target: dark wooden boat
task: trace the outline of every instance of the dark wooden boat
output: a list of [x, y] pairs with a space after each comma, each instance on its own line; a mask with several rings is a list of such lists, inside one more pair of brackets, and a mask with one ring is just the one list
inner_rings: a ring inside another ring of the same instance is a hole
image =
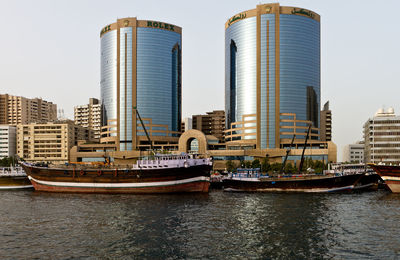
[[378, 174], [374, 172], [366, 172], [363, 177], [359, 180], [354, 188], [354, 190], [365, 191], [374, 191], [378, 190], [379, 186], [379, 183], [383, 181], [382, 180]]
[[27, 164], [22, 164], [25, 171], [36, 190], [40, 191], [63, 192], [100, 193], [166, 193], [189, 192], [208, 192], [210, 182], [210, 174], [212, 167], [212, 161], [208, 158], [196, 158], [187, 155], [171, 156], [163, 156], [159, 155], [151, 159], [138, 160], [136, 164], [124, 168], [108, 166], [109, 167], [90, 167], [82, 165], [75, 165], [51, 167], [45, 165], [39, 166]]
[[330, 166], [331, 170], [324, 170], [324, 174], [334, 174], [345, 175], [359, 173], [366, 173], [357, 183], [354, 188], [354, 190], [363, 191], [374, 191], [379, 188], [379, 184], [383, 182], [379, 175], [371, 168], [367, 165], [360, 163], [349, 164], [339, 163], [331, 163]]
[[[312, 174], [300, 174], [294, 175], [282, 174], [290, 151], [290, 148], [286, 152], [286, 154], [279, 175], [275, 176], [261, 176], [260, 169], [238, 169], [236, 173], [231, 175], [223, 180], [223, 187], [224, 191], [236, 191], [259, 192], [334, 192], [348, 190], [352, 190], [360, 179], [364, 176], [364, 173], [343, 175], [339, 174], [326, 175]], [[304, 154], [312, 125], [309, 125], [308, 131], [306, 136], [300, 164], [299, 171], [302, 169], [304, 158]], [[294, 144], [295, 135], [293, 135], [290, 147]]]
[[0, 168], [0, 190], [7, 189], [32, 189], [33, 187], [27, 176], [21, 167], [12, 167], [8, 168]]
[[364, 175], [363, 173], [359, 174], [339, 175], [319, 175], [313, 174], [293, 175], [273, 176], [275, 177], [266, 176], [262, 176], [254, 169], [238, 169], [238, 173], [230, 175], [230, 177], [223, 180], [223, 185], [224, 191], [234, 191], [257, 192], [329, 192], [348, 191], [353, 189], [357, 183]]
[[224, 176], [220, 174], [212, 174], [210, 178], [210, 188], [213, 189], [222, 189], [223, 180]]
[[379, 175], [386, 184], [389, 189], [394, 193], [400, 193], [400, 166], [396, 165], [385, 165], [369, 164], [371, 168], [373, 168], [375, 172]]
[[[63, 192], [100, 193], [168, 193], [191, 192], [208, 192], [210, 184], [210, 174], [212, 167], [212, 160], [209, 158], [197, 158], [193, 155], [159, 155], [142, 160], [138, 160], [137, 163], [130, 166], [122, 167], [105, 166], [99, 167], [88, 167], [81, 165], [74, 165], [66, 167], [49, 167], [46, 165], [39, 166], [35, 165], [22, 164], [27, 175], [36, 190], [42, 191]], [[154, 151], [150, 137], [136, 107], [134, 107], [134, 112], [139, 120], [144, 130], [151, 147], [151, 151]]]

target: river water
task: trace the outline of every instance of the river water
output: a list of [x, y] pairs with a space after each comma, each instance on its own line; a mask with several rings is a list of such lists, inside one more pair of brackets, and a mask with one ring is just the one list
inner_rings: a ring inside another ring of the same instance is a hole
[[30, 191], [2, 191], [0, 199], [0, 259], [7, 259], [105, 259], [245, 259], [308, 259], [312, 258], [347, 259], [400, 259], [400, 196], [384, 191], [343, 194], [228, 193], [216, 190], [206, 194], [147, 195], [109, 195], [45, 193]]

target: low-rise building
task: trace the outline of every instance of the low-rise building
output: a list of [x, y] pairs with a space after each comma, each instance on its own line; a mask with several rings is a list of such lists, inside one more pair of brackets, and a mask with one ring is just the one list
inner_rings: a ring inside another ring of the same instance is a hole
[[89, 100], [89, 104], [77, 106], [74, 107], [74, 120], [76, 125], [79, 125], [83, 127], [92, 129], [94, 132], [94, 136], [96, 139], [100, 139], [101, 133], [102, 111], [102, 106], [97, 98], [90, 98]]
[[[238, 147], [231, 149], [224, 143], [219, 143], [217, 137], [210, 135], [206, 135], [198, 130], [192, 129], [184, 132], [180, 137], [178, 147], [174, 148], [164, 149], [177, 154], [184, 153], [193, 152], [200, 155], [213, 158], [214, 165], [213, 166], [214, 170], [226, 170], [226, 162], [230, 160], [236, 163], [242, 161], [268, 158], [270, 163], [281, 163], [284, 159], [286, 155], [287, 149], [248, 149], [245, 147]], [[109, 158], [112, 163], [126, 165], [134, 162], [142, 156], [151, 155], [154, 151], [146, 150], [148, 151], [117, 151], [115, 144], [102, 143], [98, 144], [80, 142], [71, 149], [70, 161], [82, 162], [105, 161], [105, 158]], [[326, 142], [314, 141], [307, 144], [307, 149], [305, 149], [304, 154], [307, 159], [321, 161], [325, 163], [336, 162], [337, 149], [335, 144], [331, 142]], [[304, 143], [294, 144], [289, 154], [288, 161], [294, 165], [298, 165], [300, 161], [303, 151]]]
[[364, 163], [364, 147], [365, 149], [364, 141], [360, 141], [353, 144], [349, 144], [344, 147], [343, 154], [343, 162], [358, 163]]
[[202, 132], [206, 135], [212, 135], [216, 137], [220, 142], [224, 142], [225, 135], [224, 130], [225, 132], [225, 111], [221, 110], [215, 110], [211, 112], [207, 112], [206, 115], [193, 115], [192, 118], [192, 129], [196, 129], [201, 131]]
[[36, 123], [20, 125], [17, 126], [17, 152], [18, 156], [29, 162], [41, 162], [43, 161], [58, 164], [67, 163], [69, 160], [69, 150], [78, 143], [78, 140], [82, 140], [93, 141], [93, 130], [75, 125], [73, 121], [68, 120], [66, 121], [54, 122], [43, 124], [36, 124]]
[[15, 126], [5, 125], [0, 125], [0, 159], [4, 158], [5, 157], [14, 157], [16, 153], [16, 128]]
[[390, 108], [386, 111], [383, 109], [379, 109], [372, 118], [368, 119], [364, 126], [364, 136], [365, 148], [364, 155], [366, 163], [399, 163], [400, 159], [400, 116], [395, 115], [394, 108]]

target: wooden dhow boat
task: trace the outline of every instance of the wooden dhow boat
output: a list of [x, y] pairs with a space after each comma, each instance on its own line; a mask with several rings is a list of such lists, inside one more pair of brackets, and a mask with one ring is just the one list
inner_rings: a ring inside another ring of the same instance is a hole
[[3, 167], [1, 168], [0, 169], [0, 190], [7, 189], [32, 189], [33, 187], [27, 176], [23, 170], [22, 167]]
[[[266, 175], [261, 175], [260, 168], [252, 169], [237, 169], [237, 173], [231, 173], [228, 177], [223, 179], [223, 191], [266, 192], [334, 192], [350, 190], [354, 189], [359, 180], [365, 175], [365, 173], [343, 174], [330, 174], [326, 175], [322, 174], [317, 174], [301, 173], [300, 170], [302, 169], [304, 161], [304, 154], [311, 129], [311, 125], [310, 125], [306, 136], [301, 158], [298, 174], [287, 174], [283, 173], [288, 156], [290, 152], [290, 148], [286, 150], [286, 154], [279, 173], [272, 176]], [[294, 144], [295, 135], [293, 135], [292, 141], [290, 147]]]
[[380, 177], [372, 168], [365, 164], [361, 163], [348, 164], [342, 163], [331, 163], [329, 169], [330, 170], [323, 170], [324, 174], [347, 175], [357, 173], [365, 173], [363, 177], [359, 180], [353, 190], [364, 191], [375, 191], [380, 187], [378, 186], [384, 182]]
[[21, 164], [36, 191], [63, 192], [96, 193], [168, 193], [191, 192], [208, 192], [210, 183], [210, 174], [212, 167], [212, 160], [209, 158], [197, 158], [193, 155], [181, 154], [183, 155], [158, 155], [140, 160], [130, 166], [121, 167], [107, 166], [93, 166], [78, 164], [73, 164], [66, 166], [58, 166], [38, 165], [23, 163]]
[[[212, 167], [212, 158], [201, 158], [194, 155], [180, 154], [182, 155], [156, 155], [139, 160], [133, 165], [115, 167], [108, 164], [97, 167], [92, 167], [80, 164], [74, 164], [63, 167], [62, 166], [50, 167], [47, 165], [34, 165], [23, 163], [22, 165], [29, 179], [37, 191], [96, 193], [169, 193], [192, 192], [208, 192], [210, 183], [210, 175]], [[134, 111], [144, 130], [147, 138], [150, 144], [150, 150], [154, 153], [152, 142], [144, 124], [135, 106]]]
[[331, 174], [327, 175], [319, 174], [298, 174], [288, 175], [288, 174], [272, 176], [264, 175], [264, 176], [260, 174], [259, 169], [238, 169], [236, 173], [232, 174], [223, 180], [223, 187], [224, 191], [266, 192], [336, 192], [353, 190], [356, 186], [357, 182], [364, 176], [364, 173], [357, 174], [339, 175]]
[[400, 193], [400, 166], [398, 165], [391, 165], [377, 164], [369, 163], [368, 165], [380, 176], [392, 193]]

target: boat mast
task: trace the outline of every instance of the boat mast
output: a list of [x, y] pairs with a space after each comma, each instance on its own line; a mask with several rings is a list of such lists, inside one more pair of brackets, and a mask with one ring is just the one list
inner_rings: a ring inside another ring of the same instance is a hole
[[309, 126], [306, 137], [302, 153], [301, 160], [298, 173], [302, 173], [301, 172], [303, 166], [304, 160], [304, 155], [307, 143], [307, 139], [308, 140], [311, 129], [311, 124], [309, 124]]
[[136, 107], [133, 107], [133, 110], [134, 108], [136, 114], [139, 119], [144, 130], [148, 140], [149, 141], [151, 150], [154, 151], [153, 147], [152, 142], [149, 135], [143, 122], [138, 111]]
[[290, 146], [286, 151], [286, 155], [284, 160], [282, 164], [282, 166], [279, 173], [281, 174], [283, 171], [285, 167], [287, 159], [289, 154], [294, 141], [296, 135], [294, 134], [292, 138]]

